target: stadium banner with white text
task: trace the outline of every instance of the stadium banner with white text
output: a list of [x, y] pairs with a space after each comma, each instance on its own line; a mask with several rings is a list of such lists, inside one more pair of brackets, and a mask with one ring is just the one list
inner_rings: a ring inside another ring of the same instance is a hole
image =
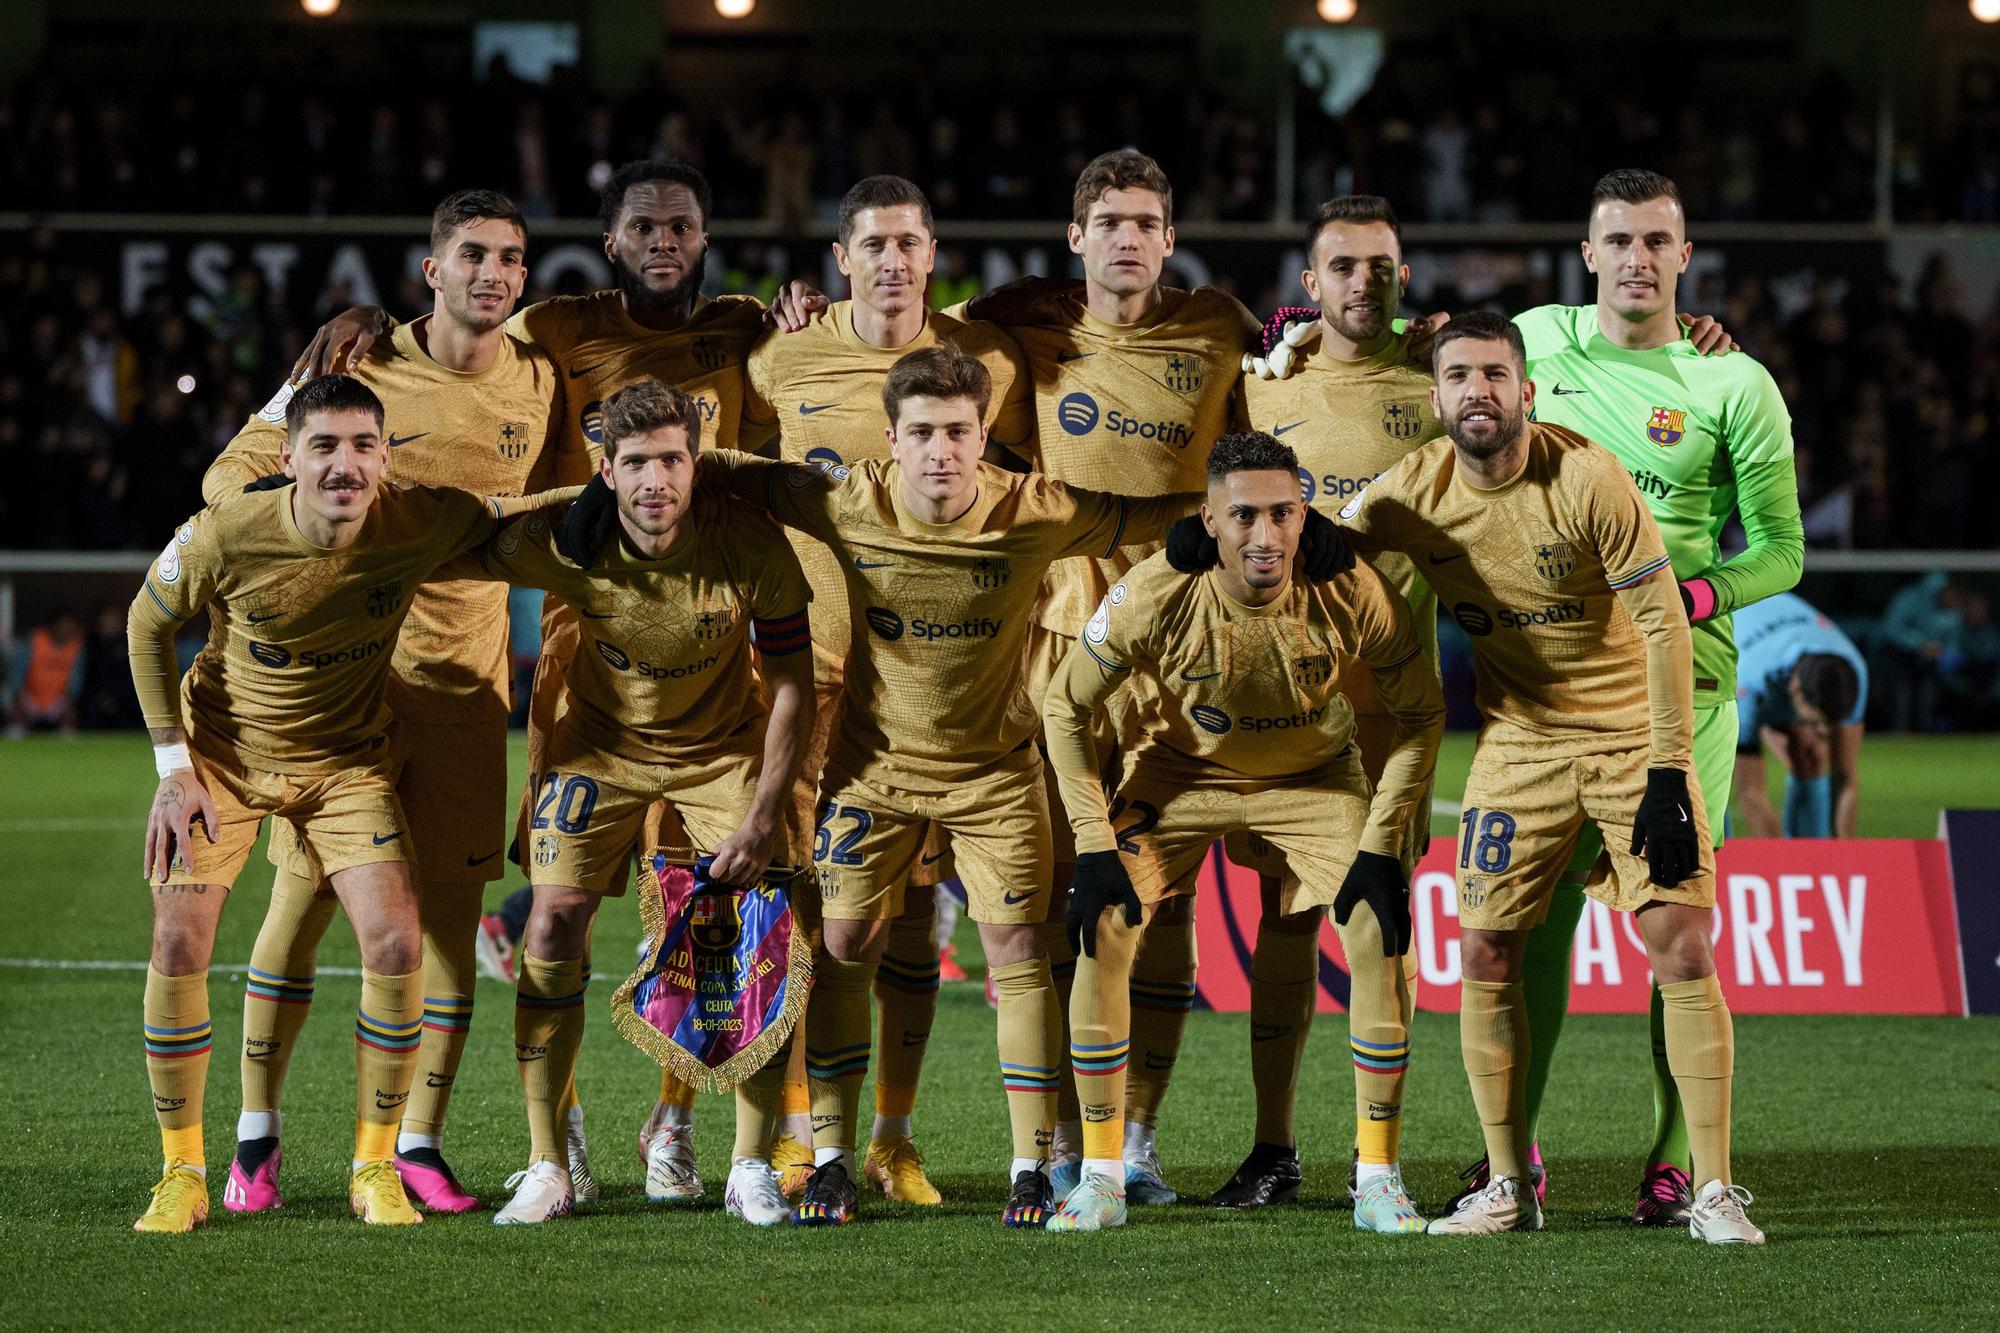
[[[1720, 852], [1713, 946], [1723, 989], [1737, 1013], [1792, 1014], [1959, 1015], [1966, 1012], [1949, 865], [1942, 841], [1894, 839], [1814, 840], [1733, 840]], [[1217, 849], [1200, 876], [1196, 913], [1200, 964], [1199, 1003], [1214, 1010], [1237, 1012], [1249, 1009], [1248, 971], [1260, 913], [1258, 876], [1229, 863]], [[1651, 975], [1634, 921], [1592, 900], [1579, 921], [1572, 963], [1572, 1013], [1646, 1013]], [[1451, 840], [1435, 839], [1416, 873], [1412, 904], [1413, 938], [1419, 961], [1418, 1006], [1429, 1011], [1457, 1012], [1460, 950]], [[1345, 1007], [1349, 974], [1331, 921], [1322, 930], [1319, 1009], [1328, 1013]]]
[[1944, 810], [1939, 821], [1951, 865], [1958, 939], [1968, 1014], [2000, 1015], [2000, 810]]

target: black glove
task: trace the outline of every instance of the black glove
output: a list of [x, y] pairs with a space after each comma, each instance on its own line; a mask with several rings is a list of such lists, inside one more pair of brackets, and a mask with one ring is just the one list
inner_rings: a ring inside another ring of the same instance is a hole
[[1399, 859], [1358, 850], [1334, 904], [1336, 924], [1346, 926], [1357, 904], [1365, 902], [1375, 914], [1381, 932], [1384, 957], [1397, 957], [1407, 954], [1411, 941], [1411, 921], [1408, 886]]
[[277, 473], [257, 479], [245, 485], [243, 489], [245, 493], [249, 493], [279, 489], [294, 483], [294, 478], [282, 473]]
[[1679, 769], [1648, 768], [1647, 786], [1634, 821], [1631, 854], [1646, 854], [1650, 880], [1661, 887], [1671, 887], [1693, 876], [1699, 864], [1699, 843], [1688, 792], [1686, 772]]
[[1191, 514], [1175, 522], [1168, 531], [1165, 547], [1168, 562], [1176, 571], [1186, 574], [1198, 573], [1218, 565], [1220, 558], [1217, 542], [1207, 531], [1199, 514]]
[[1300, 551], [1303, 572], [1308, 582], [1325, 582], [1353, 568], [1357, 557], [1340, 528], [1318, 510], [1307, 506], [1301, 540]]
[[581, 493], [571, 504], [557, 527], [555, 543], [558, 554], [583, 569], [589, 569], [600, 551], [616, 536], [618, 525], [616, 496], [600, 475], [592, 477]]
[[1086, 956], [1095, 958], [1099, 924], [1103, 913], [1114, 906], [1122, 906], [1126, 926], [1138, 926], [1143, 912], [1118, 851], [1080, 852], [1075, 864], [1067, 908], [1067, 936], [1072, 949]]

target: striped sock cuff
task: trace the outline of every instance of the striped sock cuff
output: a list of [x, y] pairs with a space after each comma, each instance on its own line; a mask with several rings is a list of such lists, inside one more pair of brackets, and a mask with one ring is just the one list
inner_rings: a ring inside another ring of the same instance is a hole
[[1130, 1045], [1129, 1040], [1099, 1045], [1086, 1045], [1073, 1042], [1069, 1045], [1074, 1073], [1079, 1077], [1121, 1074], [1126, 1068]]
[[808, 1077], [824, 1081], [830, 1081], [866, 1073], [871, 1051], [870, 1043], [864, 1042], [859, 1044], [840, 1048], [817, 1049], [807, 1046], [805, 1056]]
[[406, 1023], [393, 1023], [376, 1018], [363, 1010], [357, 1010], [356, 1039], [363, 1044], [392, 1053], [414, 1050], [420, 1042], [422, 1019], [414, 1019]]
[[1367, 1042], [1351, 1036], [1350, 1041], [1355, 1067], [1366, 1072], [1392, 1074], [1406, 1071], [1409, 1061], [1409, 1045], [1407, 1039], [1387, 1044]]
[[289, 977], [267, 972], [251, 965], [247, 970], [246, 995], [250, 998], [283, 1004], [310, 1004], [314, 995], [315, 976]]
[[1164, 982], [1140, 979], [1135, 977], [1129, 983], [1130, 1002], [1133, 1007], [1162, 1012], [1190, 1012], [1195, 1008], [1196, 988], [1195, 982]]
[[544, 1010], [555, 1010], [582, 1006], [585, 1002], [585, 993], [582, 988], [573, 993], [559, 996], [536, 996], [517, 990], [515, 1007], [520, 1008]]
[[914, 963], [883, 956], [875, 976], [880, 983], [902, 992], [912, 994], [928, 994], [937, 992], [940, 985], [940, 964], [936, 959]]
[[1005, 1091], [1029, 1093], [1055, 1093], [1059, 1088], [1059, 1072], [1057, 1068], [1030, 1066], [1001, 1060], [999, 1065]]
[[464, 1033], [469, 1031], [473, 1008], [473, 997], [437, 997], [425, 996], [422, 1027], [443, 1032]]
[[149, 1057], [166, 1058], [184, 1058], [208, 1053], [212, 1046], [211, 1024], [205, 1020], [197, 1024], [184, 1027], [157, 1027], [151, 1024], [144, 1024], [145, 1049]]

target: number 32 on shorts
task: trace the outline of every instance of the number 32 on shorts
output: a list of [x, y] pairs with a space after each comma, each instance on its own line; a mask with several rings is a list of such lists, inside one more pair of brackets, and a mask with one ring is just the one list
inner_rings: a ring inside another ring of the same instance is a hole
[[1458, 865], [1462, 869], [1473, 869], [1489, 874], [1504, 872], [1511, 862], [1511, 845], [1516, 829], [1516, 821], [1511, 815], [1495, 810], [1472, 807], [1463, 811], [1460, 821], [1463, 827]]

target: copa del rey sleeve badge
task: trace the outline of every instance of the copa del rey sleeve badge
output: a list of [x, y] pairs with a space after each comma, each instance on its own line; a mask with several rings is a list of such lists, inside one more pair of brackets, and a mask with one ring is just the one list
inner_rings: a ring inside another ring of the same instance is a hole
[[647, 857], [638, 892], [648, 947], [638, 967], [614, 993], [612, 1007], [617, 1030], [659, 1064], [701, 1091], [728, 1091], [766, 1065], [783, 1046], [800, 1017], [811, 982], [811, 951], [794, 920], [786, 886], [796, 873], [774, 866], [759, 885], [743, 888], [710, 882], [708, 856], [679, 860], [665, 850]]

